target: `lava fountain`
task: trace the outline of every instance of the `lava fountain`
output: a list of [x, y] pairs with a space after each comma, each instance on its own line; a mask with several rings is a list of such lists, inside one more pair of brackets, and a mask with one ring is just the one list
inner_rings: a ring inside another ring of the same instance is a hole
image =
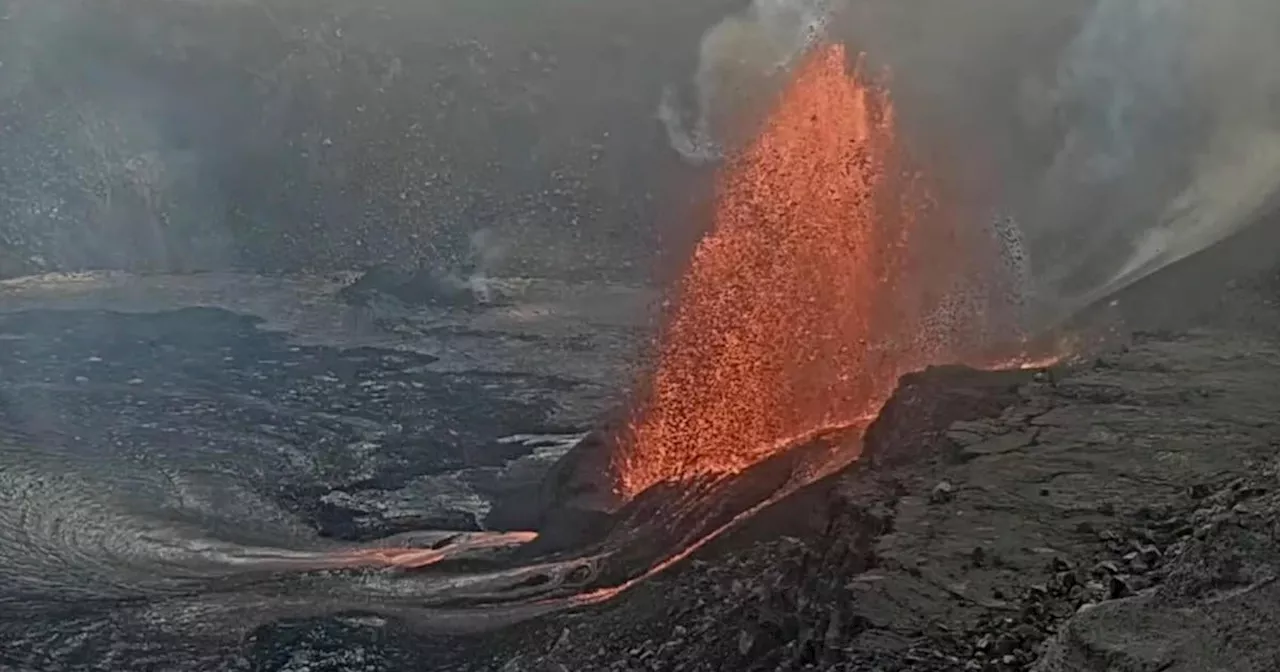
[[[413, 542], [331, 554], [312, 568], [379, 567], [395, 569], [407, 584], [363, 582], [334, 603], [411, 617], [423, 627], [486, 628], [607, 600], [678, 563], [753, 515], [859, 456], [861, 432], [880, 411], [902, 375], [940, 362], [1008, 369], [1029, 363], [1018, 337], [1017, 237], [1005, 223], [973, 226], [978, 219], [938, 206], [937, 188], [909, 164], [886, 87], [850, 64], [843, 46], [820, 44], [801, 61], [752, 142], [730, 158], [719, 178], [713, 226], [695, 249], [658, 344], [657, 366], [608, 457], [618, 500], [602, 533], [586, 533], [572, 551], [496, 563], [478, 572], [461, 571], [452, 561], [524, 545], [537, 535], [480, 533], [425, 549]], [[592, 493], [601, 473], [589, 459], [579, 468]], [[577, 526], [574, 506], [552, 511]], [[572, 476], [556, 487], [579, 492]]]
[[[1028, 357], [1020, 329], [1019, 247], [1016, 227], [1004, 220], [976, 226], [981, 219], [938, 206], [937, 188], [909, 164], [887, 88], [850, 64], [844, 47], [821, 43], [801, 61], [752, 142], [731, 157], [720, 173], [713, 226], [695, 249], [658, 342], [657, 365], [609, 456], [618, 507], [603, 538], [585, 538], [577, 552], [459, 580], [447, 574], [434, 599], [463, 611], [414, 606], [418, 620], [482, 617], [492, 624], [605, 601], [680, 562], [750, 517], [859, 456], [862, 432], [878, 414], [903, 375], [935, 364], [965, 363], [982, 369], [1048, 365], [1057, 357]], [[344, 555], [336, 563], [413, 568], [442, 563], [459, 553], [520, 544], [524, 538], [480, 536], [444, 550], [382, 549]], [[587, 461], [582, 478], [594, 481], [600, 472]]]
[[[720, 175], [713, 226], [696, 247], [659, 340], [658, 363], [609, 459], [617, 496], [638, 506], [620, 507], [616, 526], [577, 556], [547, 564], [566, 576], [586, 565], [592, 590], [575, 593], [558, 578], [539, 584], [546, 595], [568, 592], [568, 597], [506, 605], [512, 609], [551, 609], [601, 601], [670, 566], [771, 503], [858, 457], [858, 436], [890, 397], [902, 375], [941, 362], [1010, 369], [1030, 361], [1018, 355], [1016, 275], [1016, 242], [1001, 225], [973, 226], [974, 219], [941, 208], [923, 174], [911, 168], [895, 126], [894, 111], [886, 88], [849, 63], [842, 45], [819, 45], [801, 62], [753, 141], [730, 159]], [[518, 545], [524, 538], [482, 536], [443, 550], [375, 549], [341, 555], [333, 564], [414, 567], [430, 566], [477, 549]], [[770, 491], [757, 491], [749, 479], [726, 479], [783, 453], [806, 456]], [[495, 572], [485, 582], [524, 581], [530, 569]], [[787, 452], [817, 444], [822, 450]], [[636, 497], [652, 488], [657, 498]], [[492, 590], [482, 601], [493, 607]]]
[[[147, 577], [132, 588], [110, 587], [109, 597], [136, 601], [139, 634], [151, 627], [238, 639], [266, 621], [357, 611], [402, 618], [420, 627], [452, 632], [485, 629], [608, 599], [682, 560], [757, 512], [858, 456], [859, 431], [880, 411], [902, 375], [938, 362], [1014, 367], [1027, 362], [1017, 341], [1017, 238], [1008, 227], [971, 225], [980, 219], [939, 206], [938, 186], [910, 166], [886, 88], [849, 64], [843, 47], [819, 44], [802, 60], [753, 141], [731, 157], [720, 176], [713, 227], [695, 249], [659, 343], [658, 364], [610, 458], [616, 493], [625, 500], [599, 532], [586, 532], [572, 551], [539, 551], [533, 532], [412, 532], [356, 548], [263, 548], [224, 543], [146, 523], [142, 542], [111, 551], [84, 576]], [[56, 571], [94, 556], [69, 545], [67, 555], [36, 556]], [[566, 505], [549, 513], [575, 524], [580, 511]], [[588, 459], [581, 476], [598, 486], [599, 467]]]
[[958, 227], [959, 216], [939, 209], [922, 175], [911, 169], [902, 150], [887, 89], [850, 64], [840, 45], [821, 45], [801, 63], [753, 142], [729, 159], [719, 180], [713, 226], [695, 249], [659, 342], [658, 365], [630, 425], [619, 439], [612, 465], [619, 495], [628, 499], [658, 483], [736, 474], [806, 436], [873, 417], [892, 392], [900, 375], [934, 363], [971, 360], [986, 348], [993, 325], [1010, 317], [1011, 302], [1004, 300], [1000, 238], [988, 227]]

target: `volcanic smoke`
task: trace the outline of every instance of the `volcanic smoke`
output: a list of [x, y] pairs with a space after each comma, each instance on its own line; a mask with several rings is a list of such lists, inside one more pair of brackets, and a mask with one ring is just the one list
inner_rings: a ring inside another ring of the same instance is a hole
[[742, 471], [800, 439], [828, 428], [853, 425], [875, 416], [903, 374], [942, 361], [964, 361], [985, 350], [988, 335], [1007, 311], [1001, 300], [999, 248], [989, 229], [971, 226], [966, 236], [953, 213], [941, 212], [920, 174], [909, 169], [897, 136], [888, 90], [848, 64], [844, 47], [821, 44], [802, 61], [753, 142], [727, 161], [719, 180], [712, 228], [696, 247], [659, 344], [657, 367], [631, 423], [620, 439], [613, 463], [619, 494], [628, 499], [657, 483], [728, 475]]

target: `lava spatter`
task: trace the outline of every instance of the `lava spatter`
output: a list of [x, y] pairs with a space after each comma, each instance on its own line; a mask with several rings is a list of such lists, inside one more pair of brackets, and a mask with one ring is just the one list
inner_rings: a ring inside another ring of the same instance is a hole
[[888, 90], [848, 66], [846, 50], [838, 45], [821, 45], [801, 63], [753, 142], [729, 160], [719, 180], [713, 227], [695, 249], [659, 344], [658, 364], [631, 424], [619, 439], [613, 465], [619, 494], [627, 499], [657, 483], [737, 473], [776, 452], [783, 440], [874, 416], [902, 374], [941, 360], [956, 361], [980, 347], [993, 307], [980, 275], [989, 264], [990, 237], [965, 231], [935, 205], [920, 176], [904, 162]]

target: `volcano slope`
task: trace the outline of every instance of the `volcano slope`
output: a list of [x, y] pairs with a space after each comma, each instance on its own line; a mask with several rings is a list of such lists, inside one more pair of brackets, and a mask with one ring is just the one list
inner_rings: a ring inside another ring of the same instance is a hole
[[785, 500], [683, 565], [602, 606], [554, 617], [471, 643], [454, 641], [430, 654], [446, 670], [1035, 670], [1046, 672], [1097, 670], [1273, 670], [1280, 657], [1280, 622], [1270, 608], [1280, 596], [1280, 497], [1275, 493], [1280, 480], [1280, 342], [1280, 272], [1260, 250], [1275, 251], [1276, 227], [1269, 224], [1131, 288], [1089, 318], [1088, 330], [1113, 337], [1094, 356], [1053, 371], [991, 373], [941, 367], [907, 377], [867, 435], [863, 461]]

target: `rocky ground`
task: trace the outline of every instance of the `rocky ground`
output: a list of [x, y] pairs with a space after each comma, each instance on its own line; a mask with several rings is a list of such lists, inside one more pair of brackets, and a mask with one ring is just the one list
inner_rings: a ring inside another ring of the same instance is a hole
[[[829, 508], [809, 507], [808, 528], [740, 551], [705, 558], [596, 613], [564, 617], [534, 639], [558, 642], [541, 653], [508, 663], [507, 669], [717, 670], [726, 669], [966, 670], [1269, 669], [1280, 654], [1280, 626], [1263, 606], [1275, 599], [1277, 511], [1275, 399], [1267, 391], [1280, 363], [1276, 344], [1206, 332], [1169, 339], [1145, 337], [1127, 351], [1058, 378], [1027, 382], [1008, 394], [1010, 405], [994, 415], [959, 421], [920, 443], [912, 459], [894, 453], [913, 446], [897, 440], [874, 446], [884, 458], [829, 483]], [[953, 380], [945, 383], [944, 403], [961, 404], [952, 397], [975, 387]], [[937, 403], [938, 392], [926, 390], [923, 403]], [[912, 404], [910, 388], [897, 403]]]
[[1106, 336], [1095, 357], [1041, 373], [1003, 374], [934, 370], [908, 378], [867, 435], [869, 459], [775, 508], [691, 562], [592, 612], [565, 615], [516, 631], [513, 646], [481, 662], [465, 661], [457, 669], [546, 670], [1033, 670], [1041, 672], [1127, 670], [1271, 670], [1280, 660], [1280, 625], [1272, 610], [1280, 574], [1280, 452], [1280, 396], [1272, 390], [1280, 370], [1280, 277], [1265, 250], [1274, 249], [1275, 226], [1264, 227], [1130, 289], [1090, 317], [1088, 331]]
[[1272, 391], [1280, 369], [1280, 346], [1273, 337], [1280, 320], [1280, 278], [1264, 250], [1274, 249], [1275, 227], [1265, 227], [1128, 290], [1091, 317], [1087, 330], [1107, 336], [1095, 357], [1041, 373], [1003, 374], [934, 370], [908, 378], [867, 435], [870, 459], [780, 505], [702, 556], [591, 613], [565, 615], [519, 631], [514, 649], [458, 669], [549, 670], [1038, 670], [1271, 670], [1280, 660], [1280, 624], [1271, 612], [1279, 569], [1280, 396]]
[[[1280, 628], [1269, 608], [1277, 599], [1280, 444], [1280, 348], [1273, 335], [1280, 318], [1275, 275], [1241, 278], [1200, 277], [1197, 287], [1218, 297], [1175, 320], [1152, 318], [1153, 297], [1169, 296], [1169, 283], [1138, 287], [1109, 308], [1141, 315], [1146, 331], [1117, 333], [1096, 355], [1053, 370], [994, 373], [944, 367], [909, 376], [867, 435], [865, 460], [777, 504], [688, 560], [606, 603], [479, 635], [443, 637], [368, 615], [277, 620], [254, 630], [232, 649], [196, 652], [180, 641], [119, 650], [89, 629], [59, 631], [31, 620], [5, 621], [4, 669], [474, 670], [531, 671], [622, 670], [1269, 670], [1280, 657]], [[247, 488], [302, 532], [351, 540], [422, 525], [427, 501], [442, 502], [439, 516], [503, 496], [494, 474], [528, 471], [510, 482], [531, 482], [568, 443], [525, 435], [584, 430], [624, 389], [606, 378], [626, 376], [642, 343], [644, 291], [527, 284], [502, 290], [513, 300], [451, 313], [342, 306], [331, 284], [230, 276], [137, 279], [121, 276], [67, 276], [5, 284], [5, 415], [57, 425], [79, 422], [101, 454], [156, 445], [146, 418], [169, 422], [195, 456], [251, 448], [281, 490]], [[430, 517], [430, 523], [465, 528], [482, 520]], [[155, 460], [184, 475], [183, 462], [147, 449]], [[273, 466], [291, 448], [308, 466]]]

